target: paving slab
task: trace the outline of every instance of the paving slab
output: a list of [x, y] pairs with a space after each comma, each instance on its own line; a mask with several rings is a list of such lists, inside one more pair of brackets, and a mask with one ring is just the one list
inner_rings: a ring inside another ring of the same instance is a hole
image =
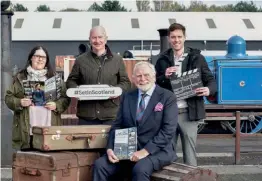
[[[201, 167], [206, 169], [210, 169], [217, 173], [218, 175], [218, 180], [216, 181], [261, 181], [262, 175], [262, 165], [225, 165], [203, 165], [199, 167]], [[1, 171], [1, 181], [12, 181], [12, 172], [11, 168], [2, 168]]]

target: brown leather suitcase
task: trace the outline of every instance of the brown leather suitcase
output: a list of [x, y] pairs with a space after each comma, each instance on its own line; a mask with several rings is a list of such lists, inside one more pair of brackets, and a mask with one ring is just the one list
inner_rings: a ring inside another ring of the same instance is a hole
[[184, 164], [174, 162], [170, 165], [166, 166], [162, 169], [158, 171], [153, 173], [151, 177], [151, 181], [218, 181], [218, 174], [208, 169], [203, 169], [199, 167], [191, 166]]
[[46, 153], [36, 152], [23, 152], [19, 151], [13, 154], [13, 166], [12, 164], [13, 181], [92, 181], [92, 174], [93, 164], [96, 159], [100, 157], [98, 152], [51, 152]]
[[106, 147], [108, 137], [108, 133], [111, 127], [112, 126], [106, 125], [83, 125], [79, 126], [61, 126], [39, 127], [33, 127], [33, 148], [43, 151], [62, 150], [73, 150], [94, 149], [102, 149]]

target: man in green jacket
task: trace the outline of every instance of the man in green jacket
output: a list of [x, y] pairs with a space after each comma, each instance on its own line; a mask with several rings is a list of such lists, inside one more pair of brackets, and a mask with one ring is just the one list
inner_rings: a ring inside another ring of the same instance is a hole
[[[107, 40], [106, 30], [101, 26], [96, 26], [91, 29], [89, 38], [91, 46], [91, 50], [77, 57], [75, 63], [69, 76], [66, 83], [67, 88], [75, 88], [80, 85], [84, 85], [105, 84], [116, 87], [120, 87], [123, 91], [126, 91], [132, 86], [127, 75], [124, 63], [121, 57], [116, 54], [111, 52], [109, 48], [106, 44]], [[119, 105], [119, 98], [111, 98], [107, 100], [94, 100], [78, 101], [77, 110], [77, 115], [79, 118], [79, 125], [102, 124], [107, 124], [111, 125], [112, 121], [115, 120]]]

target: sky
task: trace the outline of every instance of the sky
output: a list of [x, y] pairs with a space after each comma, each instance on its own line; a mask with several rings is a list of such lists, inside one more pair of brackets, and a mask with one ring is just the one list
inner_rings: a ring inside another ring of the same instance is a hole
[[[35, 11], [35, 10], [39, 5], [44, 4], [48, 5], [52, 11], [53, 10], [58, 11], [62, 9], [71, 8], [75, 8], [84, 10], [88, 9], [90, 5], [91, 5], [95, 2], [100, 3], [103, 1], [99, 0], [75, 0], [77, 1], [71, 0], [72, 1], [64, 0], [48, 0], [44, 1], [38, 0], [11, 0], [12, 3], [20, 3], [22, 4], [30, 10], [28, 11]], [[217, 1], [211, 0], [204, 0], [203, 2], [208, 5], [213, 4], [219, 5], [230, 4], [234, 4], [240, 1], [236, 0], [230, 1], [221, 0]], [[134, 0], [120, 0], [121, 4], [122, 5], [126, 7], [128, 9], [132, 9], [132, 11], [137, 11], [136, 5], [136, 1]], [[262, 6], [262, 0], [259, 1], [255, 0], [253, 1], [258, 7]], [[190, 1], [186, 0], [187, 1], [178, 1], [176, 2], [182, 3], [186, 6], [190, 4]]]

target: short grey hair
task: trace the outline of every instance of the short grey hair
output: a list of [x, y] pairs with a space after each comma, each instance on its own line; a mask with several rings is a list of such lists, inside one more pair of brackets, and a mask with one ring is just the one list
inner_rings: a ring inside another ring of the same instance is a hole
[[106, 31], [104, 27], [99, 25], [100, 26], [94, 26], [90, 31], [90, 35], [88, 36], [91, 36], [92, 32], [95, 31], [101, 31], [104, 36], [107, 37], [107, 35]]
[[137, 63], [136, 63], [133, 69], [133, 74], [134, 74], [137, 68], [144, 65], [148, 66], [151, 70], [153, 75], [156, 75], [156, 71], [154, 65], [146, 61], [141, 61]]

